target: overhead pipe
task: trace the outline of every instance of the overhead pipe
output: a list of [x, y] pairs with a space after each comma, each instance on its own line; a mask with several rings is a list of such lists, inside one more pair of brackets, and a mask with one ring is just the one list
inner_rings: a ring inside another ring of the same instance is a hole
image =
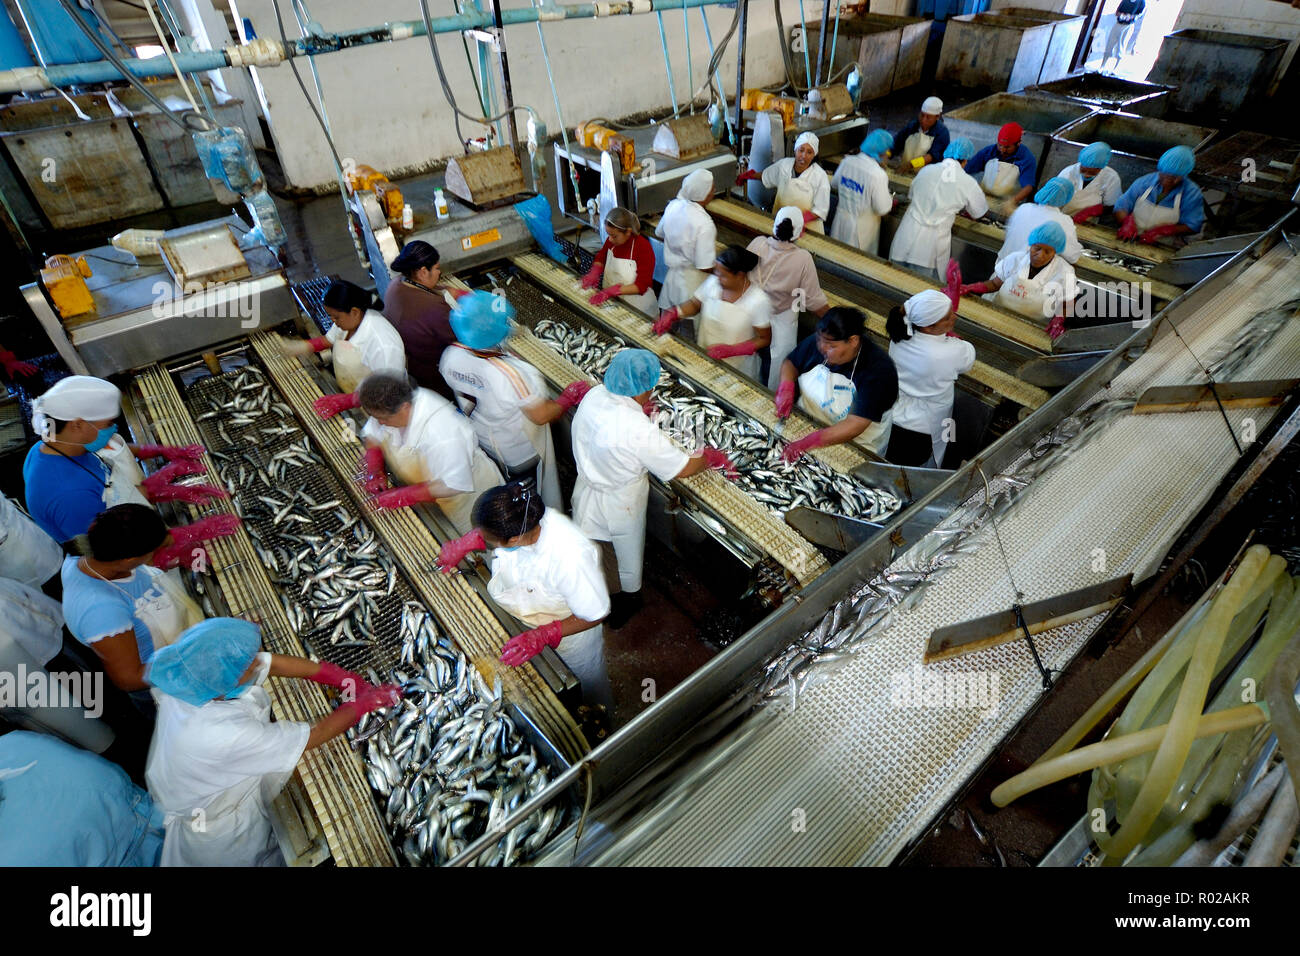
[[[192, 51], [175, 56], [180, 71], [191, 73], [250, 66], [270, 67], [296, 56], [311, 56], [378, 43], [397, 41], [427, 35], [423, 20], [391, 21], [379, 26], [298, 38], [287, 45], [268, 37], [214, 51]], [[501, 26], [571, 19], [587, 19], [650, 14], [664, 11], [730, 4], [736, 0], [623, 0], [619, 2], [604, 1], [582, 4], [563, 4], [499, 10]], [[110, 82], [122, 78], [117, 68], [108, 60], [48, 67], [23, 67], [0, 71], [0, 93], [34, 92], [59, 87]], [[435, 35], [498, 26], [498, 19], [490, 12], [431, 18]], [[174, 75], [172, 66], [164, 56], [145, 59], [124, 58], [124, 64], [135, 77], [146, 78]]]

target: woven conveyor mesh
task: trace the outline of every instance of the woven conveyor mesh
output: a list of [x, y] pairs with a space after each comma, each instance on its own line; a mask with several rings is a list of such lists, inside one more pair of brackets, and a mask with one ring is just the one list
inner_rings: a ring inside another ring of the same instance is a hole
[[411, 509], [376, 510], [367, 505], [361, 485], [351, 479], [357, 472], [364, 448], [343, 415], [323, 421], [311, 410], [312, 402], [323, 393], [297, 360], [284, 357], [272, 334], [256, 332], [251, 338], [252, 346], [317, 450], [329, 464], [355, 502], [366, 513], [369, 526], [407, 574], [411, 585], [452, 641], [469, 656], [490, 687], [500, 677], [505, 694], [524, 709], [554, 746], [568, 759], [574, 760], [590, 748], [574, 720], [534, 667], [511, 668], [499, 663], [500, 650], [510, 636], [461, 574], [441, 574], [432, 569], [441, 544]]
[[[395, 865], [395, 858], [370, 794], [361, 760], [342, 736], [304, 753], [297, 769], [337, 864], [359, 866]], [[215, 539], [206, 546], [212, 561], [212, 569], [230, 613], [259, 623], [266, 648], [280, 654], [306, 656], [248, 535], [241, 529], [231, 536]], [[168, 372], [156, 364], [138, 374], [136, 381], [149, 422], [158, 441], [181, 446], [200, 442], [201, 436]], [[312, 682], [272, 678], [266, 684], [277, 719], [314, 723], [332, 712], [322, 688]], [[228, 501], [218, 500], [201, 508], [203, 514], [232, 513]], [[203, 459], [212, 483], [219, 484], [213, 462], [206, 454]], [[187, 505], [191, 517], [197, 518], [201, 510]]]
[[[1022, 641], [928, 666], [924, 673], [944, 675], [979, 672], [999, 678], [997, 709], [902, 706], [903, 679], [921, 671], [923, 648], [934, 628], [1006, 609], [1014, 598], [987, 523], [975, 539], [979, 545], [897, 611], [893, 624], [861, 648], [842, 668], [810, 681], [792, 712], [786, 703], [759, 709], [736, 735], [720, 743], [709, 756], [708, 772], [685, 774], [599, 861], [655, 864], [887, 864], [926, 827], [1021, 719], [1041, 693], [1041, 680]], [[1176, 415], [1119, 415], [1087, 433], [1087, 441], [1030, 484], [998, 525], [1017, 584], [1030, 602], [1132, 571], [1138, 581], [1155, 569], [1180, 530], [1197, 512], [1238, 457], [1218, 410]], [[1251, 317], [1294, 298], [1300, 285], [1300, 261], [1280, 245], [1180, 325], [1183, 337], [1207, 364], [1225, 352]], [[1146, 387], [1204, 380], [1185, 348], [1167, 331], [1151, 349], [1090, 400], [1133, 399]], [[1241, 381], [1300, 375], [1300, 321], [1294, 316], [1233, 375]], [[1036, 637], [1046, 667], [1064, 668], [1104, 619], [1101, 615]], [[1261, 432], [1276, 409], [1230, 410], [1237, 434], [1249, 416]], [[959, 523], [983, 503], [982, 493], [968, 501], [951, 519]], [[905, 568], [930, 542], [925, 539], [892, 566]], [[1105, 573], [1093, 573], [1096, 548], [1105, 551]], [[790, 825], [797, 808], [808, 821], [802, 833]]]

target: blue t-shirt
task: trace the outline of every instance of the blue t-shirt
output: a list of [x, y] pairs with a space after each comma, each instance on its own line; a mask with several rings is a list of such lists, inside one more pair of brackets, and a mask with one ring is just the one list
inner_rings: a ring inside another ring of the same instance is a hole
[[1150, 188], [1152, 193], [1147, 200], [1161, 207], [1171, 208], [1181, 195], [1179, 222], [1191, 228], [1193, 233], [1199, 233], [1202, 229], [1205, 221], [1203, 195], [1197, 185], [1184, 177], [1179, 187], [1171, 191], [1167, 197], [1157, 200], [1161, 191], [1158, 172], [1153, 172], [1137, 178], [1116, 202], [1114, 207], [1116, 211], [1131, 212], [1139, 198]]
[[1034, 185], [1037, 177], [1036, 160], [1022, 142], [1010, 159], [1003, 159], [997, 152], [996, 144], [988, 146], [975, 153], [965, 168], [965, 172], [978, 180], [980, 179], [988, 162], [993, 159], [997, 159], [1001, 162], [1012, 162], [1020, 169], [1019, 184], [1021, 188]]
[[42, 443], [38, 442], [29, 451], [24, 462], [23, 473], [27, 509], [37, 524], [58, 542], [65, 542], [87, 532], [94, 518], [106, 508], [103, 495], [109, 476], [109, 467], [93, 453], [70, 456], [41, 453]]
[[787, 357], [801, 375], [825, 363], [831, 372], [841, 374], [853, 382], [855, 391], [853, 403], [848, 413], [878, 423], [898, 399], [897, 371], [888, 353], [864, 336], [857, 361], [842, 365], [828, 365], [818, 347], [817, 334], [805, 337]]
[[[933, 138], [931, 145], [927, 152], [934, 157], [936, 162], [941, 161], [950, 142], [950, 134], [942, 120], [937, 120], [928, 132]], [[915, 117], [895, 135], [892, 150], [894, 155], [901, 156], [907, 139], [912, 135], [921, 131], [919, 119]]]
[[147, 626], [139, 617], [137, 611], [167, 597], [159, 582], [163, 572], [146, 565], [136, 568], [130, 578], [106, 581], [84, 572], [78, 567], [79, 557], [65, 558], [62, 570], [63, 596], [63, 611], [68, 630], [84, 645], [89, 646], [107, 637], [134, 630], [141, 662], [148, 662], [154, 650], [152, 636]]

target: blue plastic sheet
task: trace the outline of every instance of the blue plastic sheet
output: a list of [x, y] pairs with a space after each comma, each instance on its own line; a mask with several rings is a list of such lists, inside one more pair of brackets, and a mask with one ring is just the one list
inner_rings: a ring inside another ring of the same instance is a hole
[[568, 257], [563, 248], [555, 238], [552, 226], [552, 213], [550, 205], [545, 195], [540, 194], [530, 199], [513, 205], [543, 251], [555, 261], [561, 263], [567, 262]]

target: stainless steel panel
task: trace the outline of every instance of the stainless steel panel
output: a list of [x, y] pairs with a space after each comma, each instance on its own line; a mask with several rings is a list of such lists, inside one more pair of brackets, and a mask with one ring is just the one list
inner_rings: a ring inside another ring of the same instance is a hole
[[1046, 159], [1040, 165], [1040, 182], [1055, 175], [1067, 166], [1077, 162], [1079, 151], [1092, 142], [1103, 141], [1110, 145], [1112, 152], [1110, 167], [1115, 169], [1126, 186], [1139, 177], [1155, 170], [1157, 161], [1164, 151], [1174, 146], [1184, 145], [1198, 151], [1218, 133], [1216, 129], [1114, 111], [1099, 111], [1086, 116], [1058, 131], [1052, 136]]
[[1019, 122], [1025, 131], [1021, 141], [1033, 155], [1041, 168], [1047, 156], [1053, 135], [1093, 114], [1092, 107], [1056, 98], [1020, 94], [998, 93], [947, 113], [944, 120], [953, 137], [962, 136], [969, 137], [978, 149], [996, 142], [998, 128], [1010, 121]]
[[1208, 30], [1189, 29], [1176, 31], [1164, 38], [1156, 63], [1149, 75], [1151, 81], [1177, 87], [1171, 95], [1173, 108], [1182, 112], [1220, 118], [1225, 118], [1266, 94], [1288, 46], [1288, 40]]

